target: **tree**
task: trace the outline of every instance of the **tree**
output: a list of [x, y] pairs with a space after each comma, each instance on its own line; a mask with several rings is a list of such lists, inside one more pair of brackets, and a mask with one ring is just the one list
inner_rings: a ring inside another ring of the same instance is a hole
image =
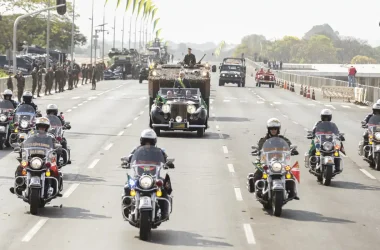
[[376, 64], [377, 62], [374, 58], [368, 57], [366, 56], [358, 55], [354, 57], [353, 57], [351, 61], [351, 64]]

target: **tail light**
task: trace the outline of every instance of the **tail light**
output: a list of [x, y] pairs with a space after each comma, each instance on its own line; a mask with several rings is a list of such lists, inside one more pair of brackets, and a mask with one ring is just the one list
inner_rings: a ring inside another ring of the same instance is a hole
[[156, 184], [158, 187], [162, 187], [163, 185], [163, 181], [162, 180], [158, 180], [157, 179]]
[[56, 138], [60, 143], [62, 140], [62, 138], [60, 137], [56, 137]]

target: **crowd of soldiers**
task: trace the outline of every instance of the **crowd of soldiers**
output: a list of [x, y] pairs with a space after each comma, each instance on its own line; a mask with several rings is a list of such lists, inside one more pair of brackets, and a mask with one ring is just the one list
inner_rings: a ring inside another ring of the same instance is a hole
[[[77, 63], [72, 67], [68, 64], [59, 64], [49, 68], [48, 70], [41, 65], [33, 64], [32, 79], [32, 93], [34, 99], [35, 93], [39, 98], [42, 89], [43, 81], [45, 85], [45, 95], [52, 95], [53, 87], [56, 93], [64, 92], [66, 84], [68, 84], [67, 90], [72, 90], [78, 86], [80, 76], [82, 79], [82, 85], [87, 84], [88, 79], [92, 84], [92, 90], [96, 90], [96, 82], [103, 80], [103, 74], [105, 67], [104, 63], [99, 63], [92, 67], [91, 64], [82, 64], [82, 68]], [[14, 77], [16, 80], [17, 84], [16, 84], [19, 102], [20, 101], [25, 88], [25, 78], [20, 70]], [[7, 88], [13, 91], [13, 83], [12, 74], [10, 71], [7, 83]], [[46, 77], [42, 77], [44, 73]]]

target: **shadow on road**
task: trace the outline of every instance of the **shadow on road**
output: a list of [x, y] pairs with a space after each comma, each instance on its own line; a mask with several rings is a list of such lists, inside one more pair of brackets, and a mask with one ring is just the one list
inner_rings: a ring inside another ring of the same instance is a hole
[[87, 175], [79, 174], [64, 173], [63, 180], [66, 181], [86, 182], [104, 182], [105, 180], [103, 178], [99, 177], [92, 177]]
[[113, 217], [109, 217], [104, 215], [94, 214], [90, 213], [90, 210], [74, 207], [67, 207], [63, 206], [62, 208], [60, 207], [46, 207], [40, 210], [40, 217], [53, 218], [61, 218], [68, 219], [66, 218], [75, 219], [110, 219]]
[[153, 230], [150, 242], [152, 243], [170, 246], [175, 246], [208, 247], [233, 247], [233, 245], [224, 242], [207, 239], [203, 238], [203, 236], [199, 234], [182, 231], [166, 230]]
[[189, 131], [182, 132], [162, 131], [161, 132], [160, 137], [165, 138], [171, 138], [190, 139], [198, 139], [196, 140], [203, 139], [228, 139], [231, 137], [227, 134], [222, 134], [223, 138], [220, 135], [220, 133], [208, 132], [206, 131], [203, 138], [198, 137], [196, 132], [187, 132]]
[[321, 214], [309, 211], [298, 210], [294, 210], [286, 209], [287, 210], [283, 210], [281, 217], [281, 218], [286, 219], [298, 221], [303, 221], [308, 222], [313, 221], [313, 222], [334, 223], [356, 223], [356, 222], [349, 220], [330, 217], [326, 217]]
[[380, 191], [380, 187], [374, 186], [369, 186], [358, 183], [345, 181], [332, 181], [330, 186], [333, 188], [351, 189], [360, 190], [376, 191]]
[[209, 121], [227, 122], [249, 122], [250, 120], [250, 119], [243, 117], [211, 117], [210, 116]]

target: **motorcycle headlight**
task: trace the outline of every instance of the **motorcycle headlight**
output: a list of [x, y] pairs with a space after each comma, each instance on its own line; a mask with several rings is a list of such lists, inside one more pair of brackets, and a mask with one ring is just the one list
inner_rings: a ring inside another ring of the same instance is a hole
[[196, 112], [196, 108], [195, 105], [193, 105], [191, 104], [187, 106], [187, 112], [190, 114], [194, 114]]
[[5, 132], [5, 127], [4, 126], [0, 126], [0, 132]]
[[226, 74], [222, 74], [223, 78], [225, 75]]
[[22, 120], [20, 124], [20, 127], [24, 129], [28, 128], [29, 122], [25, 120]]
[[207, 72], [205, 70], [203, 73], [202, 71], [202, 76], [207, 76]]
[[330, 142], [324, 142], [323, 144], [323, 148], [324, 150], [329, 151], [333, 149], [333, 144]]
[[180, 123], [181, 121], [182, 123], [182, 117], [181, 116], [177, 116], [176, 118], [176, 122]]
[[144, 69], [147, 71], [149, 71], [149, 68]]
[[273, 172], [281, 172], [282, 168], [282, 167], [281, 163], [277, 162], [276, 162], [272, 164], [271, 168]]
[[30, 162], [30, 166], [32, 169], [36, 169], [36, 170], [41, 168], [43, 164], [43, 163], [42, 159], [38, 158], [33, 158]]
[[375, 138], [376, 140], [380, 140], [380, 132], [376, 132], [375, 134]]
[[1, 122], [5, 122], [7, 120], [7, 116], [3, 114], [0, 115], [0, 120]]
[[153, 178], [149, 176], [142, 176], [139, 180], [139, 184], [141, 188], [146, 189], [148, 189], [153, 186]]
[[165, 113], [169, 113], [170, 111], [170, 105], [166, 104], [165, 103], [162, 107], [162, 111]]
[[19, 139], [25, 139], [27, 136], [27, 134], [25, 133], [21, 133], [18, 135]]

